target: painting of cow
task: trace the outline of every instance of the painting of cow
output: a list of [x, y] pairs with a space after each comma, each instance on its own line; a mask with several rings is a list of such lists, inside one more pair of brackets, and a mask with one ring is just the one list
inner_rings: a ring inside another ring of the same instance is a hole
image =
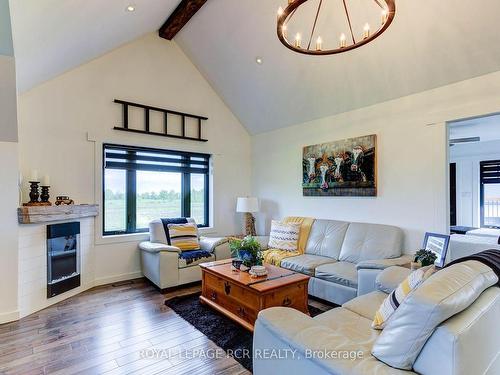
[[303, 179], [302, 183], [304, 196], [376, 196], [377, 190], [376, 145], [376, 135], [370, 135], [303, 147]]

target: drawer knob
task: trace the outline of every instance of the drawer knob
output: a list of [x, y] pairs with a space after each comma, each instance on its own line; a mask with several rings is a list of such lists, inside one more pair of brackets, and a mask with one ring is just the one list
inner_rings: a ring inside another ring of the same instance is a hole
[[285, 298], [282, 303], [282, 306], [289, 306], [293, 303], [292, 302], [288, 296], [286, 297]]
[[244, 308], [242, 307], [238, 307], [237, 312], [240, 316], [245, 317], [246, 317], [247, 314], [246, 313]]
[[210, 295], [210, 299], [214, 301], [216, 300], [217, 296], [216, 292], [214, 291], [212, 291]]
[[231, 289], [231, 284], [230, 284], [226, 281], [224, 284], [224, 290], [227, 296], [228, 294], [229, 296]]

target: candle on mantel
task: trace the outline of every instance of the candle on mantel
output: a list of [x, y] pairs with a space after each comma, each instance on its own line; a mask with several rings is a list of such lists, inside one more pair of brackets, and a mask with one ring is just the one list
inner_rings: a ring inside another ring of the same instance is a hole
[[318, 36], [318, 37], [316, 41], [316, 51], [321, 51], [322, 49], [322, 40], [321, 36]]
[[363, 31], [363, 39], [365, 39], [369, 37], [370, 35], [370, 27], [368, 23], [367, 22], [364, 26]]
[[32, 182], [38, 182], [38, 172], [37, 170], [33, 170], [31, 171], [30, 180]]
[[295, 47], [297, 48], [301, 48], [301, 34], [299, 33], [297, 33], [295, 39]]
[[50, 186], [50, 177], [47, 175], [45, 175], [42, 180], [42, 186]]
[[339, 43], [340, 47], [341, 48], [345, 48], [346, 46], [346, 36], [343, 32], [340, 36], [340, 45]]

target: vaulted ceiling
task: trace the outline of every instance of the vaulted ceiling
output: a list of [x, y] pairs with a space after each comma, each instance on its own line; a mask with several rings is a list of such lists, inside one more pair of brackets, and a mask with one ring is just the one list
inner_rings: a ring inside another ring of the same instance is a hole
[[[276, 10], [285, 0], [209, 0], [174, 39], [251, 133], [258, 133], [358, 108], [500, 70], [500, 34], [497, 23], [500, 6], [499, 0], [482, 0], [478, 2], [450, 0], [396, 0], [397, 13], [393, 23], [382, 36], [362, 48], [338, 55], [315, 57], [296, 54], [282, 46], [276, 36]], [[20, 89], [25, 90], [106, 52], [145, 33], [157, 30], [177, 5], [180, 0], [75, 0], [62, 2], [57, 0], [11, 0], [15, 49]], [[320, 20], [319, 26], [331, 23], [337, 16], [331, 11]], [[131, 13], [124, 11], [131, 2], [136, 5], [136, 11]], [[360, 0], [349, 0], [353, 7], [360, 6]], [[304, 15], [314, 17], [312, 6]], [[263, 58], [263, 65], [255, 64], [256, 57]], [[333, 30], [333, 38], [338, 38], [338, 30]], [[325, 41], [330, 37], [323, 33]]]

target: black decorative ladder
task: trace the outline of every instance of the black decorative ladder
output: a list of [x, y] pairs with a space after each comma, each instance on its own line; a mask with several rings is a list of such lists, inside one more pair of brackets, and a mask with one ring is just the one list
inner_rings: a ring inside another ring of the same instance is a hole
[[[117, 130], [143, 134], [147, 134], [173, 138], [203, 142], [207, 142], [207, 139], [202, 139], [202, 121], [209, 119], [206, 117], [200, 116], [176, 111], [164, 109], [156, 107], [115, 99], [114, 102], [122, 105], [123, 119], [123, 127], [115, 126], [114, 129]], [[144, 119], [145, 129], [143, 130], [129, 128], [129, 107], [135, 107], [144, 109]], [[150, 131], [150, 111], [155, 111], [162, 112], [164, 121], [163, 124], [164, 132], [158, 132]], [[168, 129], [168, 115], [181, 116], [181, 135], [169, 134]], [[186, 136], [186, 118], [197, 119], [198, 137], [194, 137]]]

